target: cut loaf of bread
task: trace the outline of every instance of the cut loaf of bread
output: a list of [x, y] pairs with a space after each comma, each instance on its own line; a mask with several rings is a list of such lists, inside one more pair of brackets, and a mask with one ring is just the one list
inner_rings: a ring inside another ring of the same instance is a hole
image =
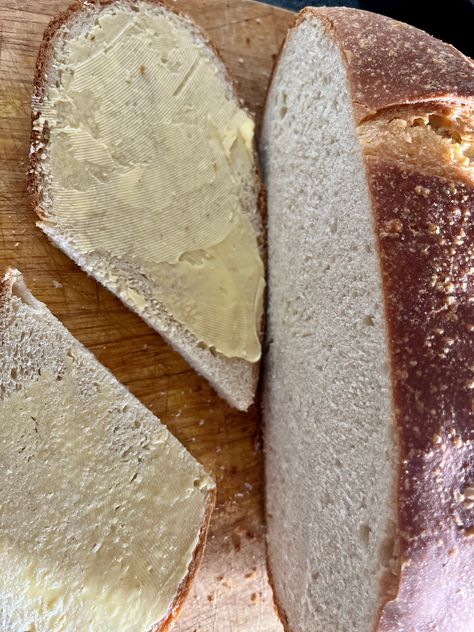
[[164, 632], [178, 615], [200, 562], [215, 494], [215, 482], [148, 409], [139, 403], [61, 324], [46, 307], [29, 293], [18, 271], [9, 271], [0, 282], [0, 422], [1, 503], [0, 510], [0, 632], [48, 631], [63, 632], [83, 631]]
[[[223, 63], [201, 31], [187, 18], [175, 13], [157, 0], [97, 0], [77, 3], [53, 20], [45, 32], [38, 58], [32, 107], [33, 126], [28, 186], [40, 220], [38, 224], [52, 242], [158, 331], [231, 405], [244, 410], [253, 402], [260, 362], [223, 354], [206, 344], [175, 316], [165, 297], [171, 295], [175, 301], [188, 299], [188, 290], [173, 279], [169, 257], [159, 270], [152, 260], [168, 247], [166, 240], [185, 233], [181, 214], [191, 213], [190, 227], [205, 226], [204, 233], [217, 232], [225, 214], [237, 205], [253, 227], [258, 251], [263, 252], [262, 224], [259, 209], [262, 200], [260, 179], [256, 170], [253, 143], [253, 121], [241, 105]], [[213, 182], [211, 151], [205, 141], [200, 147], [193, 130], [207, 127], [217, 129], [230, 166], [219, 164], [219, 169], [229, 169], [230, 176]], [[200, 316], [202, 328], [211, 323], [219, 329], [220, 310], [229, 289], [228, 283]], [[230, 163], [241, 139], [229, 135], [241, 123], [246, 129], [247, 162]], [[91, 78], [80, 67], [99, 57], [110, 60], [106, 74]], [[209, 182], [199, 191], [189, 194], [193, 176], [210, 168]], [[187, 133], [188, 142], [176, 158], [183, 163], [168, 164], [166, 154]], [[160, 225], [153, 217], [157, 202], [169, 204], [169, 212]], [[160, 35], [153, 31], [151, 19], [163, 18], [168, 27]], [[205, 205], [198, 217], [191, 215], [205, 195], [211, 196], [214, 205]], [[165, 68], [175, 85], [166, 92], [160, 84]], [[200, 239], [195, 252], [185, 252], [188, 263], [202, 258]], [[220, 329], [234, 325], [239, 305], [237, 300], [232, 313]], [[153, 171], [156, 161], [165, 161], [164, 173], [157, 177]], [[257, 305], [257, 321], [253, 335], [260, 338], [262, 325]], [[193, 318], [200, 309], [199, 305], [184, 305]], [[197, 68], [206, 73], [206, 84], [195, 76]], [[222, 182], [232, 187], [232, 195], [222, 194]], [[129, 186], [132, 203], [128, 206], [122, 203]], [[219, 101], [219, 108], [211, 114], [206, 108]], [[77, 133], [73, 143], [65, 137], [73, 129]], [[74, 92], [63, 97], [73, 80]], [[109, 191], [99, 187], [114, 182]], [[173, 40], [173, 34], [180, 34], [178, 45]], [[165, 125], [174, 125], [174, 136]]]
[[455, 49], [414, 28], [377, 15], [351, 9], [308, 9], [302, 12], [287, 37], [276, 65], [268, 94], [261, 141], [261, 156], [268, 197], [269, 310], [264, 397], [269, 568], [282, 619], [290, 632], [472, 632], [474, 628], [474, 240], [474, 63]]

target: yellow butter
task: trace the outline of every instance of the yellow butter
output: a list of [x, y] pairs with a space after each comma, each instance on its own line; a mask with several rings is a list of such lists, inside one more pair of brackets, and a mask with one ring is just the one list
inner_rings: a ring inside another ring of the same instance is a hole
[[[79, 254], [101, 253], [131, 264], [156, 284], [156, 296], [174, 317], [207, 346], [229, 357], [238, 357], [253, 362], [261, 358], [260, 327], [263, 306], [264, 270], [257, 242], [258, 227], [253, 226], [244, 211], [245, 204], [254, 205], [257, 193], [253, 147], [254, 123], [235, 102], [204, 45], [180, 25], [179, 18], [158, 14], [141, 6], [139, 13], [118, 7], [106, 9], [88, 34], [70, 39], [64, 47], [59, 87], [50, 87], [42, 110], [50, 129], [51, 195], [56, 223]], [[121, 289], [131, 303], [143, 310], [143, 298]], [[256, 183], [249, 191], [249, 182]]]
[[12, 623], [8, 629], [64, 632], [92, 630], [98, 632], [116, 630], [145, 632], [167, 615], [178, 588], [186, 576], [197, 545], [206, 510], [207, 494], [214, 484], [203, 469], [151, 414], [138, 404], [128, 403], [126, 419], [120, 419], [123, 393], [106, 372], [94, 373], [94, 383], [89, 383], [79, 356], [78, 362], [68, 362], [60, 380], [48, 370], [43, 370], [37, 380], [1, 401], [0, 460], [2, 467], [0, 521], [0, 628], [3, 608]]

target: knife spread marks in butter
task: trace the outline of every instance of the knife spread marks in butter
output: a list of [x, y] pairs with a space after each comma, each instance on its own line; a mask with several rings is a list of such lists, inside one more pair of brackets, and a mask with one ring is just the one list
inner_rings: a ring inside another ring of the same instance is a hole
[[[134, 403], [123, 404], [124, 392], [102, 368], [84, 368], [82, 355], [75, 362], [65, 359], [65, 371], [58, 376], [43, 368], [37, 380], [1, 401], [0, 458], [2, 465], [2, 505], [0, 509], [0, 560], [2, 567], [0, 578], [1, 604], [17, 624], [7, 630], [37, 630], [109, 632], [115, 630], [144, 632], [167, 616], [177, 589], [186, 577], [198, 543], [209, 492], [215, 485], [204, 470], [149, 412]], [[84, 378], [93, 371], [94, 380], [89, 384]]]
[[[264, 269], [257, 242], [257, 230], [244, 210], [256, 200], [256, 177], [253, 149], [254, 122], [238, 105], [205, 45], [176, 17], [145, 10], [134, 12], [121, 7], [104, 10], [87, 33], [67, 40], [60, 54], [58, 81], [45, 94], [40, 125], [48, 124], [50, 137], [49, 150], [50, 189], [53, 213], [45, 218], [56, 226], [79, 255], [102, 254], [131, 265], [154, 284], [157, 298], [171, 314], [204, 344], [226, 356], [257, 362], [261, 354], [259, 334], [263, 308]], [[126, 298], [140, 310], [145, 299], [125, 289]]]

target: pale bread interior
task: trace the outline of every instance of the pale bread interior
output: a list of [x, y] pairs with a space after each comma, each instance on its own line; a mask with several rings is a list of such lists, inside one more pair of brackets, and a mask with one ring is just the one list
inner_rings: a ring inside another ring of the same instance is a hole
[[269, 302], [265, 385], [264, 393], [268, 554], [276, 601], [286, 615], [290, 632], [367, 632], [374, 627], [385, 589], [390, 581], [396, 519], [397, 446], [395, 439], [381, 278], [366, 173], [356, 132], [346, 68], [340, 49], [317, 18], [307, 19], [292, 32], [281, 55], [268, 97], [262, 135], [261, 154], [268, 196]]
[[[190, 332], [173, 318], [163, 303], [156, 299], [156, 292], [152, 292], [157, 281], [146, 277], [133, 267], [114, 257], [97, 252], [85, 255], [76, 250], [65, 232], [54, 219], [54, 202], [49, 191], [48, 148], [40, 145], [41, 158], [34, 166], [36, 173], [35, 202], [42, 217], [47, 217], [38, 224], [54, 244], [62, 250], [83, 269], [115, 294], [131, 309], [140, 315], [151, 327], [157, 331], [188, 361], [191, 366], [206, 378], [220, 395], [236, 408], [245, 410], [253, 403], [258, 376], [259, 365], [239, 358], [228, 358], [207, 348]], [[47, 76], [43, 77], [47, 86], [53, 86], [60, 79], [64, 63], [62, 51], [65, 42], [70, 38], [87, 32], [94, 24], [99, 14], [116, 10], [157, 12], [164, 15], [174, 24], [190, 33], [193, 40], [214, 67], [222, 82], [222, 87], [229, 100], [239, 103], [224, 65], [193, 23], [157, 3], [140, 0], [134, 3], [119, 0], [106, 7], [86, 5], [78, 12], [70, 16], [65, 25], [59, 28], [52, 42], [52, 57], [46, 68]], [[258, 207], [259, 179], [256, 171], [245, 187], [245, 193], [242, 202], [242, 211], [250, 218], [262, 245], [262, 225]], [[33, 112], [41, 114], [43, 98], [33, 97]], [[129, 298], [131, 294], [140, 296], [139, 304]], [[36, 151], [38, 146], [33, 145], [32, 152]]]

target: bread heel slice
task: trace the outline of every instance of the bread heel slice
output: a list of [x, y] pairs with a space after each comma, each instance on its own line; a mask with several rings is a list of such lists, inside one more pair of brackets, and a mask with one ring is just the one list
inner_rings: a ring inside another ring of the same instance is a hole
[[260, 367], [264, 285], [264, 234], [261, 215], [263, 196], [255, 159], [253, 119], [240, 103], [224, 64], [201, 31], [191, 21], [153, 0], [92, 1], [73, 5], [49, 24], [39, 52], [32, 105], [33, 124], [28, 187], [43, 231], [55, 245], [161, 334], [232, 406], [245, 411], [253, 402]]
[[474, 629], [474, 529], [473, 342], [474, 316], [472, 291], [474, 184], [473, 150], [474, 110], [474, 63], [457, 50], [412, 27], [372, 13], [354, 9], [305, 9], [288, 33], [268, 91], [261, 141], [261, 157], [268, 198], [269, 307], [264, 398], [268, 556], [275, 596], [285, 625], [290, 632], [430, 630], [461, 632]]
[[107, 631], [115, 629], [164, 632], [178, 616], [200, 563], [215, 497], [215, 483], [204, 469], [150, 412], [96, 360], [28, 290], [19, 271], [9, 270], [0, 282], [0, 336], [2, 352], [0, 364], [0, 461], [2, 465], [0, 527], [0, 629], [10, 632], [25, 630], [84, 630]]

